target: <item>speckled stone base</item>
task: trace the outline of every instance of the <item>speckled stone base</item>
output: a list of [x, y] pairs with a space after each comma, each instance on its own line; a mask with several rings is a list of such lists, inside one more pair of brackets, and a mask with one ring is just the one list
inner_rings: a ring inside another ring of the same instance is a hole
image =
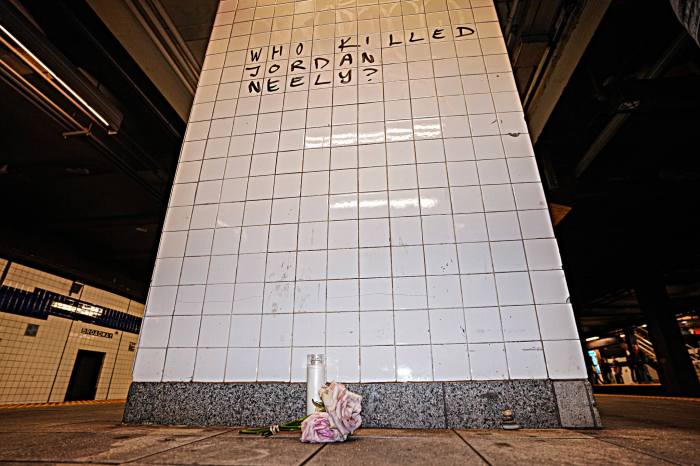
[[[516, 422], [525, 428], [551, 428], [564, 427], [587, 428], [602, 427], [588, 381], [514, 380], [510, 381], [474, 381], [456, 382], [348, 384], [349, 389], [363, 396], [363, 426], [385, 428], [501, 428], [500, 411], [507, 408], [513, 411]], [[302, 416], [305, 410], [306, 386], [302, 383], [158, 383], [134, 382], [130, 387], [124, 418], [124, 423], [139, 424], [258, 426], [284, 422]]]

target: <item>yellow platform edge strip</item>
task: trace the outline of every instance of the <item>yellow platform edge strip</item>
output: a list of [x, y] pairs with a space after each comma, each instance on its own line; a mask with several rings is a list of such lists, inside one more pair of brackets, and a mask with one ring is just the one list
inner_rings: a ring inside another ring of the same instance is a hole
[[685, 397], [667, 396], [655, 396], [639, 395], [617, 394], [598, 394], [594, 393], [594, 397], [609, 397], [630, 398], [653, 399], [669, 400], [676, 401], [689, 401], [700, 402], [700, 398]]
[[0, 409], [34, 408], [45, 407], [56, 407], [67, 406], [88, 405], [113, 404], [125, 403], [126, 400], [122, 399], [113, 399], [111, 400], [94, 400], [80, 401], [58, 402], [30, 403], [4, 404], [0, 405]]

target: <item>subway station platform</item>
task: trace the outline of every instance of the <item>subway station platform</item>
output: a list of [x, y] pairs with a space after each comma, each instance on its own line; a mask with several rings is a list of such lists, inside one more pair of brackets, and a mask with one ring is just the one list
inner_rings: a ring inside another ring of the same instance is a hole
[[343, 444], [321, 446], [299, 443], [297, 435], [281, 434], [269, 439], [240, 435], [236, 428], [197, 428], [150, 426], [126, 426], [121, 424], [123, 404], [109, 403], [0, 409], [0, 464], [186, 464], [217, 465], [392, 465], [420, 464], [453, 465], [490, 464], [495, 465], [518, 464], [556, 465], [635, 464], [700, 464], [696, 446], [700, 443], [700, 399], [599, 395], [597, 401], [605, 428], [598, 430], [567, 430], [563, 429], [506, 431], [496, 430], [414, 430], [362, 429], [349, 441]]

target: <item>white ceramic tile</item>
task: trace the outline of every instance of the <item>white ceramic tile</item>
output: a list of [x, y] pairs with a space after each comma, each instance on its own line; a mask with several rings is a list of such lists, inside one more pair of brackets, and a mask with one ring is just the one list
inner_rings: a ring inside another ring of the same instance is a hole
[[271, 200], [255, 200], [246, 202], [245, 205], [243, 220], [243, 225], [259, 225], [266, 226], [269, 222], [271, 210]]
[[422, 233], [424, 244], [437, 244], [450, 243], [455, 242], [453, 218], [449, 215], [431, 215], [421, 217], [422, 225]]
[[218, 255], [210, 257], [209, 268], [207, 278], [207, 283], [212, 284], [234, 283], [236, 277], [238, 261], [238, 255]]
[[326, 249], [328, 230], [328, 224], [325, 222], [313, 222], [309, 223], [303, 223], [299, 224], [298, 246], [299, 250], [305, 250]]
[[338, 249], [334, 250], [329, 250], [328, 254], [327, 279], [340, 279], [357, 278], [359, 274], [359, 260], [358, 249]]
[[432, 344], [457, 343], [461, 343], [465, 342], [466, 333], [463, 313], [461, 309], [440, 309], [430, 311]]
[[575, 340], [544, 341], [543, 344], [548, 373], [550, 378], [555, 379], [585, 379], [587, 376], [580, 340]]
[[326, 283], [325, 281], [297, 281], [294, 297], [295, 302], [294, 307], [295, 312], [320, 312], [325, 311]]
[[540, 304], [556, 304], [569, 302], [569, 294], [564, 273], [562, 270], [552, 270], [548, 271], [534, 271], [530, 273], [535, 303]]
[[429, 308], [445, 308], [458, 307], [462, 305], [462, 297], [459, 276], [455, 275], [442, 275], [440, 276], [431, 276], [427, 277], [428, 304]]
[[176, 300], [177, 290], [177, 286], [170, 286], [156, 287], [152, 286], [149, 290], [146, 308], [146, 317], [167, 315], [171, 315], [174, 310]]
[[361, 219], [359, 222], [359, 245], [361, 248], [368, 247], [372, 247], [389, 246], [389, 240], [390, 236], [388, 219]]
[[[198, 347], [219, 347], [224, 348], [228, 346], [229, 336], [230, 315], [206, 315], [202, 317], [199, 333]], [[223, 375], [223, 368], [222, 370], [222, 377]]]
[[199, 348], [196, 355], [194, 375], [192, 380], [196, 382], [224, 382], [227, 350], [224, 346], [220, 348]]
[[542, 186], [538, 183], [520, 183], [512, 185], [518, 210], [535, 209], [542, 209], [547, 207], [547, 204]]
[[421, 276], [413, 277], [395, 277], [393, 279], [393, 306], [395, 310], [410, 309], [427, 308], [427, 295], [425, 278]]
[[509, 273], [496, 273], [496, 285], [498, 292], [499, 303], [502, 305], [524, 305], [533, 303], [532, 290], [527, 272], [513, 272]]
[[425, 264], [423, 248], [422, 246], [402, 246], [400, 247], [393, 247], [392, 252], [391, 263], [393, 276], [410, 276], [425, 275]]
[[167, 351], [163, 371], [162, 382], [189, 382], [193, 381], [194, 369], [196, 354], [196, 348], [184, 348], [170, 347]]
[[234, 381], [249, 382], [257, 381], [257, 375], [259, 348], [241, 348], [231, 347], [228, 351], [226, 364], [225, 381], [230, 382]]
[[306, 382], [307, 378], [307, 354], [324, 354], [324, 347], [312, 347], [306, 346], [298, 347], [296, 346], [292, 348], [291, 365], [291, 382]]
[[468, 353], [466, 344], [443, 345], [433, 345], [432, 348], [434, 381], [458, 381], [469, 380], [471, 377], [469, 369], [469, 364]]
[[393, 313], [389, 311], [373, 311], [369, 312], [364, 312], [360, 313], [360, 344], [364, 346], [377, 345], [393, 345], [395, 340], [394, 335], [394, 324]]
[[261, 317], [260, 315], [233, 315], [231, 317], [229, 339], [229, 347], [258, 347], [260, 335]]
[[486, 214], [486, 222], [488, 230], [489, 240], [494, 241], [515, 240], [520, 239], [521, 235], [519, 220], [519, 215], [514, 212], [494, 212]]
[[512, 379], [543, 379], [547, 378], [547, 372], [542, 345], [541, 341], [527, 341], [523, 342], [511, 342], [505, 344], [510, 377]]
[[170, 333], [169, 347], [196, 347], [200, 328], [200, 317], [196, 316], [175, 316], [172, 321]]
[[166, 353], [166, 349], [144, 348], [140, 347], [137, 353], [133, 370], [133, 380], [141, 382], [160, 382], [162, 377]]
[[495, 272], [525, 271], [528, 267], [525, 257], [525, 253], [522, 242], [518, 241], [500, 241], [491, 243], [491, 252], [493, 260], [493, 264]]
[[467, 334], [467, 341], [470, 343], [475, 343], [496, 342], [503, 341], [503, 337], [499, 309], [496, 307], [488, 307], [484, 308], [468, 308], [464, 310]]
[[394, 317], [395, 333], [395, 340], [397, 345], [425, 345], [430, 343], [430, 325], [428, 311], [424, 310], [419, 310], [411, 311], [408, 310], [395, 313]]
[[426, 140], [420, 140], [415, 142], [416, 158], [417, 162], [421, 163], [440, 162], [445, 160], [445, 151], [442, 139], [428, 139]]
[[300, 251], [297, 253], [296, 264], [296, 280], [321, 280], [326, 278], [327, 262], [327, 251], [324, 250], [320, 251]]
[[454, 274], [459, 273], [457, 254], [457, 250], [454, 244], [441, 244], [437, 245], [424, 245], [426, 273], [430, 275], [437, 275]]
[[301, 175], [298, 173], [279, 175], [274, 178], [274, 197], [279, 198], [300, 196], [301, 190]]
[[457, 245], [457, 249], [460, 273], [465, 274], [488, 273], [493, 271], [492, 262], [489, 243], [485, 242], [475, 242], [473, 243], [462, 243]]
[[139, 340], [139, 345], [143, 348], [167, 348], [171, 322], [171, 317], [147, 317], [143, 320]]
[[271, 225], [269, 232], [269, 236], [267, 250], [271, 252], [288, 251], [296, 250], [297, 236], [297, 231], [298, 227], [297, 224], [282, 224], [280, 225]]
[[169, 232], [165, 231], [161, 237], [160, 246], [158, 249], [158, 257], [181, 257], [185, 255], [185, 249], [188, 239], [187, 231], [177, 231]]
[[400, 191], [389, 191], [389, 196], [390, 212], [392, 217], [396, 217], [416, 215], [420, 214], [418, 190], [402, 190]]
[[174, 312], [175, 315], [198, 315], [202, 313], [202, 308], [205, 295], [205, 287], [201, 285], [196, 285], [192, 286], [182, 286], [178, 287], [177, 295]]
[[495, 380], [508, 378], [508, 371], [505, 348], [503, 343], [469, 343], [468, 347], [471, 375], [473, 380]]
[[445, 155], [447, 161], [455, 161], [472, 160], [475, 158], [474, 151], [474, 147], [472, 142], [472, 138], [468, 138], [447, 138], [442, 142], [444, 143]]
[[349, 279], [345, 280], [329, 280], [327, 283], [327, 310], [330, 312], [359, 310], [359, 280], [355, 279]]
[[543, 209], [541, 210], [531, 210], [518, 212], [518, 217], [522, 233], [522, 237], [526, 239], [545, 238], [550, 238], [554, 237], [551, 220], [550, 219], [548, 210]]
[[537, 306], [537, 314], [541, 336], [543, 340], [551, 340], [578, 339], [578, 333], [572, 310], [571, 305], [567, 304], [552, 304], [548, 305], [541, 305]]
[[505, 341], [525, 341], [540, 340], [540, 336], [538, 322], [534, 306], [502, 306], [500, 309], [503, 332]]
[[263, 382], [263, 381], [282, 382], [290, 381], [291, 371], [291, 347], [285, 347], [283, 348], [261, 348], [259, 356], [257, 380]]
[[360, 382], [360, 354], [359, 347], [326, 347], [325, 353], [326, 357], [326, 363], [327, 367], [326, 372], [328, 380], [335, 380], [344, 383]]
[[379, 247], [375, 248], [363, 248], [359, 250], [360, 270], [360, 278], [387, 277], [391, 276], [391, 261], [390, 248], [386, 247]]
[[289, 313], [293, 312], [294, 306], [294, 282], [289, 281], [285, 282], [268, 282], [264, 284], [264, 294], [262, 312], [265, 313]]
[[499, 211], [510, 211], [515, 210], [515, 203], [511, 185], [507, 184], [503, 184], [501, 185], [486, 185], [481, 187], [484, 209], [486, 212]]
[[401, 382], [418, 381], [433, 381], [431, 345], [426, 345], [412, 346], [396, 346], [396, 363], [397, 381]]
[[241, 232], [240, 228], [219, 228], [214, 231], [214, 236], [211, 251], [213, 255], [221, 255], [234, 254], [238, 253], [240, 237]]
[[476, 186], [466, 186], [462, 187], [455, 187], [450, 189], [452, 201], [453, 212], [457, 214], [464, 214], [480, 212], [484, 212], [484, 204], [482, 198], [482, 192], [480, 187]]
[[526, 240], [524, 243], [528, 261], [529, 270], [541, 270], [560, 269], [562, 266], [557, 244], [555, 239], [544, 239]]
[[292, 337], [292, 332], [293, 316], [289, 314], [272, 314], [268, 315], [263, 315], [262, 320], [261, 341], [260, 343], [262, 347], [285, 347], [290, 345]]
[[447, 168], [445, 163], [428, 163], [426, 164], [418, 164], [417, 170], [418, 176], [418, 184], [419, 188], [439, 188], [448, 186], [447, 177]]
[[328, 313], [326, 319], [326, 345], [331, 346], [359, 346], [360, 330], [359, 326], [360, 318], [359, 313], [355, 312], [343, 312], [339, 313]]
[[365, 383], [372, 382], [396, 381], [396, 358], [394, 346], [362, 346], [360, 354], [361, 363], [360, 370], [360, 380]]
[[293, 329], [293, 346], [324, 346], [326, 339], [326, 313], [307, 313], [294, 316]]
[[405, 217], [401, 218], [395, 218], [391, 219], [391, 243], [398, 246], [413, 245], [417, 245], [422, 244], [422, 234], [420, 217]]
[[236, 274], [236, 282], [241, 283], [264, 282], [265, 270], [266, 254], [262, 253], [258, 253], [256, 254], [240, 254], [238, 257], [238, 266], [241, 270], [245, 270], [245, 273]]
[[494, 306], [498, 304], [496, 289], [494, 282], [494, 274], [471, 274], [461, 276], [461, 283], [464, 307], [473, 307]]

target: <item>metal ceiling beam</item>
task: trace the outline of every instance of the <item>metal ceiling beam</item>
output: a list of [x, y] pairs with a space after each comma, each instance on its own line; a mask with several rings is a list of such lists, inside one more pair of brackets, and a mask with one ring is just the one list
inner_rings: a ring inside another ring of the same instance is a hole
[[586, 0], [570, 20], [558, 45], [553, 51], [550, 59], [540, 74], [539, 84], [534, 91], [529, 94], [526, 109], [530, 133], [533, 143], [537, 141], [595, 32], [612, 0]]
[[[619, 112], [614, 115], [592, 143], [578, 162], [575, 169], [575, 174], [576, 178], [580, 178], [600, 153], [617, 134], [625, 124], [632, 114], [631, 112]], [[637, 74], [637, 79], [651, 79], [659, 77], [666, 68], [670, 61], [683, 46], [687, 43], [688, 37], [687, 33], [684, 31], [677, 36], [654, 64], [649, 69]]]
[[[165, 40], [158, 39], [160, 35], [150, 25], [152, 20], [146, 21], [138, 9], [134, 10], [128, 5], [134, 3], [129, 0], [86, 0], [88, 4], [137, 63], [183, 120], [186, 122], [194, 95], [194, 90], [191, 84], [190, 72], [187, 67], [181, 68], [179, 64], [190, 61], [185, 58], [172, 58], [179, 54], [167, 45]], [[168, 36], [168, 41], [172, 42], [172, 37]]]

